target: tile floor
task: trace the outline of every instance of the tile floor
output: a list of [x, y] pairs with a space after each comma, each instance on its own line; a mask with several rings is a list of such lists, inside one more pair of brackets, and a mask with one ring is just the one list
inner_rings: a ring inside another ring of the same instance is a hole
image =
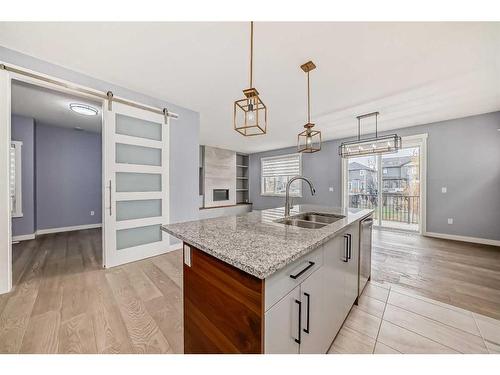
[[357, 306], [354, 306], [332, 345], [329, 352], [333, 354], [396, 354], [401, 353], [420, 354], [455, 353], [500, 354], [500, 320], [494, 319], [412, 293], [411, 290], [396, 285], [371, 282], [366, 286]]

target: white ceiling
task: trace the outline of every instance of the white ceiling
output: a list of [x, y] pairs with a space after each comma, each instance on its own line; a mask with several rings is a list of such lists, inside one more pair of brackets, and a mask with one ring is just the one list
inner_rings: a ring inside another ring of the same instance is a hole
[[[42, 123], [60, 127], [73, 128], [79, 128], [82, 130], [93, 132], [101, 132], [101, 109], [99, 103], [94, 102], [64, 93], [39, 87], [22, 82], [14, 81], [12, 88], [12, 113], [33, 118]], [[99, 113], [95, 116], [87, 116], [75, 113], [69, 109], [70, 103], [75, 103], [86, 104], [98, 109]]]
[[379, 129], [386, 130], [500, 110], [500, 23], [325, 23], [257, 22], [255, 28], [254, 84], [269, 108], [268, 135], [245, 138], [232, 129], [233, 101], [242, 97], [241, 90], [248, 87], [249, 28], [247, 23], [107, 23], [0, 23], [0, 45], [64, 66], [113, 83], [199, 111], [201, 115], [201, 143], [241, 151], [252, 152], [294, 145], [306, 119], [306, 79], [298, 66], [311, 58], [319, 68], [311, 73], [312, 97], [312, 119], [323, 133], [324, 140], [356, 135], [356, 115], [376, 110], [380, 111]]

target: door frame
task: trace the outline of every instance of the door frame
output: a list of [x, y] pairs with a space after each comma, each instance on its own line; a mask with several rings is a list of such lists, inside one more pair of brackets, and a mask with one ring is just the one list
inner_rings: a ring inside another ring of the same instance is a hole
[[[0, 139], [2, 139], [0, 147], [0, 178], [7, 182], [9, 177], [9, 167], [3, 169], [4, 163], [3, 158], [7, 156], [4, 149], [7, 144], [10, 148], [11, 136], [11, 103], [12, 81], [18, 81], [64, 93], [91, 100], [100, 103], [102, 109], [106, 104], [106, 100], [96, 98], [99, 91], [64, 80], [38, 72], [20, 67], [12, 64], [7, 65], [54, 81], [64, 83], [66, 87], [25, 75], [10, 71], [5, 70], [1, 70], [0, 80], [5, 75], [7, 83], [7, 92], [0, 96], [0, 119], [4, 118], [8, 129], [2, 129], [0, 126]], [[12, 230], [11, 228], [12, 218], [9, 199], [9, 203], [6, 207], [0, 203], [0, 217], [7, 217], [7, 221], [0, 220], [0, 231], [1, 237], [7, 239], [7, 244], [0, 241], [0, 274], [5, 275], [0, 277], [0, 294], [11, 292], [12, 286]], [[1, 202], [4, 202], [4, 193], [0, 187]], [[93, 92], [97, 95], [87, 94], [78, 90], [84, 90], [89, 92]], [[103, 123], [103, 112], [101, 109], [101, 127]], [[4, 97], [9, 101], [7, 107], [5, 105]], [[101, 144], [103, 141], [103, 132], [101, 128]], [[103, 251], [104, 253], [104, 239], [102, 239]], [[102, 226], [104, 226], [102, 218], [101, 219]], [[5, 112], [3, 108], [7, 108]], [[102, 195], [102, 203], [104, 198]]]
[[[402, 137], [402, 144], [403, 148], [410, 147], [420, 147], [419, 159], [420, 165], [419, 171], [420, 187], [420, 205], [419, 222], [420, 222], [418, 234], [422, 235], [426, 235], [426, 209], [427, 167], [427, 143], [428, 133], [419, 134]], [[342, 193], [341, 203], [343, 208], [347, 209], [348, 202], [347, 198], [348, 194], [348, 183], [347, 179], [348, 175], [348, 158], [343, 158], [342, 161], [341, 173]], [[381, 158], [377, 158], [377, 163], [378, 191], [381, 192], [382, 180], [382, 171], [380, 163]], [[377, 196], [379, 210], [380, 209], [382, 200], [382, 193]], [[381, 220], [381, 215], [379, 215], [379, 220]], [[380, 228], [382, 226], [376, 225]], [[379, 156], [376, 153], [375, 156]]]
[[[12, 251], [11, 240], [12, 236], [11, 229], [11, 217], [9, 183], [2, 183], [0, 186], [0, 294], [9, 292], [12, 288]], [[9, 173], [10, 163], [11, 127], [11, 77], [8, 71], [0, 71], [0, 168], [0, 181], [8, 182], [10, 177]], [[6, 127], [1, 125], [6, 123]]]

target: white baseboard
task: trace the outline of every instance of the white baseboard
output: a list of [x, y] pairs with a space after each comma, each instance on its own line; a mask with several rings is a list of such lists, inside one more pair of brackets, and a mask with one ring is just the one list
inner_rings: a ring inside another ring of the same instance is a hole
[[168, 252], [176, 250], [178, 250], [182, 249], [182, 241], [181, 243], [175, 244], [171, 244], [169, 247]]
[[430, 232], [426, 232], [422, 235], [426, 236], [445, 239], [467, 242], [482, 244], [497, 246], [500, 246], [500, 240], [496, 240], [480, 238], [464, 236], [446, 234], [440, 233]]
[[36, 231], [36, 235], [39, 235], [57, 233], [64, 232], [82, 230], [88, 229], [101, 228], [102, 226], [101, 222], [97, 224], [82, 225], [76, 226], [63, 227], [55, 228], [41, 229]]
[[12, 242], [17, 242], [21, 241], [30, 240], [34, 239], [36, 235], [36, 233], [32, 233], [32, 234], [21, 235], [15, 236], [12, 237]]

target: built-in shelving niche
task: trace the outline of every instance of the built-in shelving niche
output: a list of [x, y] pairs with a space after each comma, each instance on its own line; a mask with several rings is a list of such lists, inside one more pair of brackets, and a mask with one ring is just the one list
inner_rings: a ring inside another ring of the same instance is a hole
[[237, 203], [249, 203], [249, 156], [244, 154], [236, 154], [236, 199]]

